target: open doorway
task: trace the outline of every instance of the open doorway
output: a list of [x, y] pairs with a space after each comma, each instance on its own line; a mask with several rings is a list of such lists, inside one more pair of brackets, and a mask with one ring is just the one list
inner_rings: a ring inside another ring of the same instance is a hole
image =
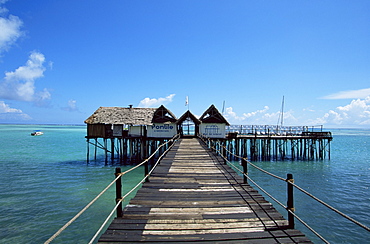
[[195, 136], [195, 125], [193, 121], [189, 117], [182, 123], [182, 127], [183, 135], [186, 136]]
[[183, 114], [178, 120], [177, 122], [178, 130], [181, 136], [184, 137], [195, 137], [198, 135], [199, 131], [199, 126], [200, 122], [189, 110]]

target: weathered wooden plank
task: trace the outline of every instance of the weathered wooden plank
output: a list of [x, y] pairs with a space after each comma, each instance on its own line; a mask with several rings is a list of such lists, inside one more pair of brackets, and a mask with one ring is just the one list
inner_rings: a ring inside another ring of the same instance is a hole
[[[112, 221], [112, 224], [142, 224], [146, 223], [155, 224], [185, 224], [206, 223], [235, 223], [251, 221], [262, 221], [265, 223], [273, 222], [274, 221], [269, 218], [252, 218], [244, 219], [240, 218], [236, 219], [133, 219], [121, 218], [117, 218]], [[277, 220], [277, 222], [282, 222], [286, 223], [288, 221], [284, 219], [280, 219], [282, 220]], [[121, 228], [124, 228], [124, 225], [122, 225]]]
[[171, 243], [186, 242], [190, 243], [199, 241], [217, 243], [221, 242], [234, 243], [275, 243], [279, 242], [294, 243], [311, 243], [301, 232], [294, 230], [285, 230], [287, 222], [279, 212], [254, 189], [247, 184], [242, 183], [242, 179], [228, 167], [224, 165], [222, 159], [209, 153], [196, 139], [186, 139], [176, 145], [166, 156], [150, 177], [150, 182], [146, 182], [136, 195], [125, 208], [123, 217], [114, 219], [108, 229], [99, 239], [99, 243], [109, 243], [126, 242], [130, 243], [151, 242], [162, 242]]
[[[304, 237], [302, 233], [297, 231], [264, 231], [250, 232], [228, 233], [224, 233], [221, 235], [217, 235], [212, 233], [206, 234], [194, 234], [162, 235], [158, 234], [147, 235], [142, 231], [135, 230], [129, 231], [123, 231], [115, 230], [117, 231], [108, 230], [106, 231], [111, 235], [100, 238], [104, 241], [116, 241], [127, 242], [142, 241], [157, 242], [155, 241], [168, 242], [183, 242], [184, 240], [191, 241], [220, 241], [224, 241], [228, 242], [234, 240], [238, 240], [240, 244], [240, 242], [249, 242], [254, 243], [259, 240], [263, 243], [278, 243], [278, 240], [283, 238], [288, 241], [282, 243], [311, 243], [308, 239]], [[144, 241], [143, 239], [143, 235], [145, 235]], [[294, 242], [294, 239], [298, 240]]]

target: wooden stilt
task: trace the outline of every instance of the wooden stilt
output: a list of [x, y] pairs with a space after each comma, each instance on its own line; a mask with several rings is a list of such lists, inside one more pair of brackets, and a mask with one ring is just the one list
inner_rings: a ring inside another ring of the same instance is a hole
[[87, 139], [87, 164], [89, 164], [90, 152], [89, 153], [90, 145], [90, 139]]

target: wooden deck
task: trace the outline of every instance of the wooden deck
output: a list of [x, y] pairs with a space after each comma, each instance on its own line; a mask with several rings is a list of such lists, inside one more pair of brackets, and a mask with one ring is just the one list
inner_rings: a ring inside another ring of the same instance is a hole
[[108, 229], [99, 239], [99, 243], [114, 243], [163, 242], [168, 243], [189, 242], [206, 242], [217, 243], [221, 242], [234, 243], [312, 243], [300, 231], [293, 229], [286, 229], [287, 222], [280, 213], [255, 190], [247, 184], [242, 184], [242, 178], [236, 175], [228, 166], [224, 165], [221, 159], [215, 156], [205, 148], [195, 137], [191, 139], [183, 139], [175, 144], [173, 148], [166, 156], [155, 170], [149, 182], [145, 183], [136, 195], [124, 209], [124, 217], [114, 219]]

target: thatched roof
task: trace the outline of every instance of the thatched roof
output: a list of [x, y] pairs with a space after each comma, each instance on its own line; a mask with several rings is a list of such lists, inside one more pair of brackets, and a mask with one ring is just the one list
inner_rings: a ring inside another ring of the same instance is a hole
[[162, 104], [155, 112], [153, 116], [152, 122], [155, 123], [161, 123], [172, 122], [176, 122], [177, 120], [176, 116], [170, 111], [165, 107]]
[[188, 110], [189, 111], [187, 111], [178, 119], [176, 123], [178, 124], [182, 124], [187, 118], [190, 118], [194, 123], [194, 124], [198, 125], [202, 122], [199, 119]]
[[84, 121], [87, 124], [114, 124], [137, 125], [152, 125], [153, 123], [157, 123], [176, 122], [177, 120], [176, 116], [170, 111], [162, 105], [158, 108], [142, 108], [110, 107], [101, 107], [94, 112], [89, 118]]
[[225, 123], [226, 125], [230, 125], [226, 119], [224, 117], [217, 109], [214, 105], [211, 105], [203, 114], [199, 119], [203, 123]]
[[113, 107], [100, 107], [88, 118], [84, 122], [87, 124], [116, 124], [137, 125], [151, 125], [154, 114], [157, 108], [135, 108]]

